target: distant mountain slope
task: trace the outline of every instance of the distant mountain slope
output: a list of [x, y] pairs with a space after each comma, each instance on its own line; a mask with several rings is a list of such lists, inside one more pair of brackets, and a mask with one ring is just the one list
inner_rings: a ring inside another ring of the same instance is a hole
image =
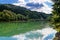
[[53, 14], [46, 14], [42, 12], [40, 12], [32, 11], [23, 7], [18, 6], [9, 4], [0, 4], [0, 11], [7, 10], [9, 10], [17, 14], [19, 14], [29, 17], [29, 19], [48, 19], [48, 17], [49, 17]]

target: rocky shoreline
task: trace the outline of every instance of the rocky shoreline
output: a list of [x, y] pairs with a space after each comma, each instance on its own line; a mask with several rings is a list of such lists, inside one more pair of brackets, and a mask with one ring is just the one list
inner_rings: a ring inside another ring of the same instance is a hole
[[57, 32], [54, 39], [52, 40], [60, 40], [60, 32]]

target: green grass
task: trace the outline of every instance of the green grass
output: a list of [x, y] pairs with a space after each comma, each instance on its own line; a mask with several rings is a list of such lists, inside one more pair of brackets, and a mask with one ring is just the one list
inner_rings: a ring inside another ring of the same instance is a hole
[[18, 34], [23, 33], [34, 30], [41, 29], [45, 26], [47, 22], [43, 22], [45, 21], [41, 22], [43, 21], [39, 21], [35, 22], [0, 22], [0, 36], [10, 36]]

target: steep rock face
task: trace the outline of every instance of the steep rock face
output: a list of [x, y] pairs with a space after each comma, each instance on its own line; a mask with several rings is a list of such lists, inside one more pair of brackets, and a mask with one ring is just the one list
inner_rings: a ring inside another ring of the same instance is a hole
[[54, 39], [52, 40], [60, 40], [60, 32], [57, 32]]

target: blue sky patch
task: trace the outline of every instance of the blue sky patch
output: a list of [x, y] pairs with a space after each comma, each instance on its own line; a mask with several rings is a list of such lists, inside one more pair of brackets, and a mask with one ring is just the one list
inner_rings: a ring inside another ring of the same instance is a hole
[[17, 3], [18, 0], [0, 0], [0, 4], [8, 4]]
[[26, 6], [28, 6], [32, 8], [39, 8], [43, 7], [43, 4], [35, 3], [27, 3]]
[[25, 2], [29, 2], [29, 0], [24, 0]]
[[48, 2], [45, 2], [45, 4], [46, 4], [50, 7], [52, 7], [52, 3]]

